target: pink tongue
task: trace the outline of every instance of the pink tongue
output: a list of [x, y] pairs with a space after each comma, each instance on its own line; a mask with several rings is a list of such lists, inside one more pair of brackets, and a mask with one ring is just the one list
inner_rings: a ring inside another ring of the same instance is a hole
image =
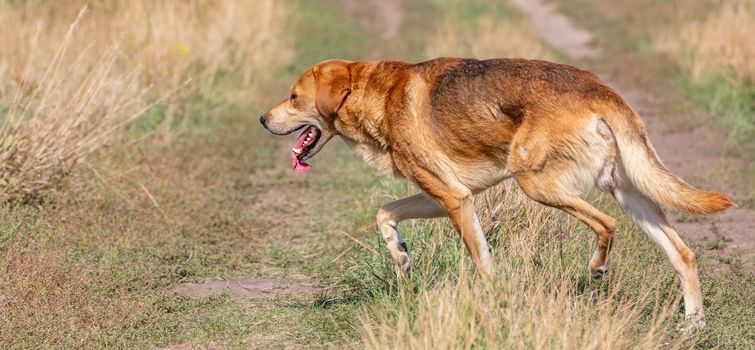
[[[312, 167], [308, 164], [299, 160], [296, 153], [295, 154], [292, 149], [291, 156], [291, 162], [293, 170], [297, 172], [305, 172], [310, 170]], [[299, 149], [303, 148], [304, 141], [311, 127], [308, 127], [303, 131], [294, 143], [293, 148]]]
[[299, 161], [296, 154], [292, 152], [291, 155], [291, 161], [293, 170], [297, 172], [305, 172], [310, 170], [311, 169], [310, 165], [304, 162]]

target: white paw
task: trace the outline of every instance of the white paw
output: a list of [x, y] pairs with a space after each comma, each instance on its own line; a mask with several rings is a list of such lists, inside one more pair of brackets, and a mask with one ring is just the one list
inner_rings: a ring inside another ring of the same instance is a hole
[[608, 272], [608, 271], [605, 267], [601, 266], [596, 269], [590, 269], [590, 273], [592, 278], [598, 280], [604, 279]]
[[680, 323], [677, 327], [677, 331], [685, 335], [691, 335], [703, 329], [707, 324], [704, 318], [700, 316], [696, 313], [697, 314], [693, 314], [685, 316], [685, 320]]
[[404, 272], [408, 272], [412, 269], [413, 265], [413, 260], [411, 254], [408, 252], [398, 252], [394, 257], [395, 260], [399, 268]]
[[607, 276], [611, 263], [611, 261], [609, 257], [604, 264], [595, 268], [592, 267], [592, 262], [590, 265], [589, 271], [592, 278], [598, 280], [603, 279]]
[[392, 257], [401, 271], [406, 272], [410, 271], [413, 266], [413, 260], [411, 255], [405, 242], [401, 241], [396, 242], [398, 243], [390, 242], [388, 244], [388, 249]]

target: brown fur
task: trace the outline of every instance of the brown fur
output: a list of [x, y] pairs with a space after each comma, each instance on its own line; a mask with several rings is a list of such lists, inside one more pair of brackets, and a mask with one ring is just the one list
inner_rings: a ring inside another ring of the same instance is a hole
[[512, 176], [527, 196], [543, 204], [564, 210], [592, 228], [598, 237], [598, 246], [590, 262], [590, 272], [598, 279], [607, 272], [615, 221], [579, 198], [585, 189], [593, 186], [614, 195], [630, 216], [663, 247], [682, 278], [687, 315], [703, 315], [694, 255], [665, 220], [660, 204], [696, 214], [713, 214], [734, 204], [723, 194], [697, 190], [672, 174], [663, 166], [649, 142], [644, 125], [637, 115], [615, 91], [603, 83], [592, 73], [569, 66], [536, 60], [510, 59], [484, 60], [441, 58], [416, 64], [391, 61], [372, 62], [326, 61], [305, 72], [291, 90], [298, 98], [285, 100], [262, 117], [263, 124], [274, 133], [287, 133], [303, 125], [315, 125], [323, 132], [314, 154], [334, 135], [339, 135], [363, 157], [386, 174], [405, 177], [418, 185], [425, 194], [386, 205], [379, 211], [378, 222], [393, 256], [403, 269], [411, 267], [411, 258], [396, 229], [399, 220], [448, 214], [461, 235], [480, 271], [488, 275], [492, 268], [487, 247], [471, 200], [473, 195]]

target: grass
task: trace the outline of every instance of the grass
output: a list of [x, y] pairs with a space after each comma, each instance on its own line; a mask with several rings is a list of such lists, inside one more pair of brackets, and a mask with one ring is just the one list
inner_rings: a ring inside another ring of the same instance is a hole
[[549, 59], [553, 59], [555, 54], [544, 46], [533, 29], [507, 5], [490, 1], [482, 0], [468, 2], [464, 1], [434, 1], [435, 5], [446, 10], [440, 12], [444, 15], [434, 33], [430, 38], [425, 51], [428, 58], [447, 56], [475, 57], [479, 59], [501, 57], [515, 57]]
[[[699, 254], [708, 325], [705, 331], [692, 337], [681, 336], [675, 329], [682, 319], [680, 292], [675, 274], [658, 247], [626, 219], [620, 219], [610, 275], [606, 281], [592, 281], [585, 270], [594, 246], [593, 233], [573, 219], [528, 201], [514, 187], [502, 186], [478, 199], [478, 211], [482, 217], [497, 269], [495, 278], [489, 281], [477, 280], [474, 267], [456, 233], [447, 222], [420, 222], [403, 224], [402, 228], [418, 265], [409, 279], [397, 280], [392, 261], [375, 234], [369, 259], [357, 262], [350, 280], [360, 286], [354, 289], [368, 291], [366, 310], [361, 319], [363, 340], [369, 348], [604, 348], [746, 348], [755, 345], [747, 320], [753, 317], [753, 311], [745, 305], [755, 290], [752, 286], [755, 278], [741, 268], [736, 260], [721, 262], [713, 254]], [[618, 210], [608, 198], [597, 199], [599, 209], [619, 218]]]
[[86, 68], [79, 69], [82, 57], [76, 58], [73, 65], [65, 60], [76, 30], [85, 12], [83, 9], [62, 38], [62, 43], [52, 57], [48, 67], [37, 81], [29, 77], [35, 69], [30, 66], [30, 58], [18, 79], [13, 100], [8, 102], [9, 110], [0, 128], [0, 137], [3, 141], [0, 151], [0, 183], [4, 184], [0, 192], [0, 202], [18, 202], [22, 203], [39, 202], [49, 193], [61, 187], [76, 165], [84, 160], [87, 155], [113, 139], [119, 128], [136, 118], [146, 109], [138, 107], [143, 91], [137, 85], [133, 74], [113, 72], [117, 54], [115, 47], [106, 51]]
[[755, 7], [752, 3], [722, 2], [706, 9], [708, 13], [700, 20], [694, 10], [681, 11], [677, 12], [678, 19], [673, 26], [653, 40], [653, 46], [656, 51], [668, 55], [679, 67], [681, 71], [676, 80], [676, 86], [700, 105], [704, 106], [730, 128], [731, 144], [745, 144], [742, 154], [751, 154], [755, 149], [755, 67], [755, 41], [749, 33], [755, 31]]
[[749, 159], [755, 149], [755, 145], [752, 140], [755, 139], [755, 85], [744, 80], [736, 81], [725, 75], [711, 75], [706, 78], [693, 79], [686, 75], [678, 75], [673, 81], [673, 86], [690, 98], [693, 103], [704, 107], [714, 116], [729, 129], [728, 133], [727, 148], [734, 154]]
[[[682, 338], [673, 330], [680, 317], [678, 284], [667, 261], [647, 238], [621, 220], [612, 273], [607, 281], [595, 282], [585, 277], [594, 234], [565, 216], [523, 200], [516, 191], [504, 185], [479, 198], [480, 215], [489, 235], [500, 278], [489, 282], [477, 281], [470, 260], [447, 220], [402, 223], [403, 232], [415, 255], [418, 270], [408, 279], [399, 280], [373, 221], [378, 204], [416, 191], [401, 181], [380, 179], [336, 140], [313, 161], [314, 171], [302, 177], [288, 170], [285, 153], [289, 141], [272, 137], [257, 125], [256, 116], [285, 93], [299, 72], [318, 60], [335, 57], [354, 58], [375, 47], [401, 58], [435, 55], [498, 55], [499, 36], [522, 35], [501, 54], [531, 57], [553, 57], [509, 8], [488, 0], [474, 1], [471, 6], [429, 0], [409, 3], [402, 33], [414, 33], [401, 43], [385, 42], [347, 20], [332, 2], [287, 1], [281, 22], [264, 22], [268, 29], [290, 33], [289, 49], [250, 52], [252, 65], [234, 62], [237, 58], [198, 55], [190, 65], [159, 63], [165, 69], [138, 76], [142, 88], [153, 74], [166, 74], [163, 88], [157, 85], [145, 97], [145, 104], [170, 91], [185, 73], [194, 77], [195, 85], [168, 101], [157, 103], [120, 136], [123, 140], [87, 155], [70, 182], [37, 206], [0, 205], [0, 340], [4, 348], [154, 348], [181, 344], [238, 348], [279, 346], [298, 347], [513, 347], [688, 346], [748, 348], [755, 343], [744, 320], [755, 318], [748, 305], [755, 284], [751, 275], [741, 273], [736, 260], [720, 262], [712, 255], [703, 254], [700, 261], [710, 328], [692, 338]], [[220, 277], [257, 277], [317, 276], [331, 289], [315, 297], [281, 298], [265, 301], [244, 300], [224, 295], [197, 301], [172, 293], [177, 283]], [[159, 17], [169, 30], [193, 24], [183, 41], [191, 53], [201, 49], [207, 33], [224, 33], [238, 40], [251, 32], [210, 30], [190, 13], [200, 10], [193, 5], [177, 12], [185, 22]], [[40, 18], [61, 16], [55, 28], [65, 27], [71, 19], [51, 9], [63, 1], [32, 5]], [[155, 63], [149, 52], [178, 52], [169, 39], [148, 44], [137, 60]], [[4, 21], [23, 9], [31, 5], [5, 1], [0, 5]], [[0, 86], [13, 90], [12, 73], [0, 66]], [[116, 2], [121, 14], [152, 2]], [[443, 47], [443, 34], [460, 27], [453, 45]], [[108, 17], [93, 10], [88, 16], [99, 29]], [[168, 16], [171, 1], [149, 10]], [[251, 20], [257, 16], [243, 11], [231, 17]], [[608, 202], [599, 198], [601, 209], [616, 211]], [[244, 70], [256, 71], [265, 70], [244, 79]]]
[[[238, 347], [246, 343], [286, 342], [296, 344], [331, 341], [339, 335], [326, 332], [330, 324], [321, 322], [328, 310], [286, 300], [262, 305], [225, 296], [198, 301], [177, 296], [171, 290], [178, 282], [221, 276], [262, 276], [327, 275], [328, 265], [316, 262], [333, 259], [337, 253], [331, 250], [340, 237], [319, 234], [348, 228], [342, 221], [330, 223], [314, 213], [298, 216], [295, 225], [288, 225], [279, 218], [291, 216], [302, 202], [300, 196], [315, 198], [305, 203], [327, 210], [345, 212], [357, 202], [351, 198], [325, 202], [325, 194], [335, 189], [356, 194], [378, 184], [363, 168], [349, 161], [342, 146], [333, 145], [321, 162], [334, 164], [334, 170], [312, 179], [298, 178], [274, 164], [283, 164], [278, 141], [261, 129], [254, 117], [272, 101], [259, 87], [261, 76], [278, 77], [265, 91], [284, 92], [295, 71], [327, 54], [318, 44], [310, 52], [302, 47], [316, 39], [334, 48], [331, 37], [345, 37], [358, 30], [345, 26], [299, 42], [299, 66], [287, 68], [287, 49], [268, 44], [253, 55], [269, 61], [247, 67], [242, 60], [210, 74], [203, 71], [204, 60], [188, 71], [199, 85], [180, 99], [157, 105], [124, 136], [127, 140], [106, 152], [89, 153], [69, 185], [48, 194], [48, 201], [37, 207], [6, 205], [0, 209], [0, 276], [0, 340], [6, 348], [149, 348], [182, 343], [205, 344], [214, 342]], [[302, 1], [294, 4], [298, 30], [317, 32], [322, 23], [312, 20], [323, 14], [334, 14], [332, 9]], [[166, 110], [174, 108], [175, 123], [195, 113], [183, 104], [199, 106], [203, 120], [214, 120], [208, 127], [191, 123], [177, 135], [153, 131], [168, 118]], [[234, 76], [264, 66], [249, 82], [210, 82], [227, 74]], [[250, 31], [257, 22], [231, 25]], [[89, 20], [102, 21], [109, 19], [92, 12]], [[198, 42], [208, 29], [200, 27], [195, 32]], [[216, 95], [221, 97], [223, 109], [213, 108]], [[238, 14], [265, 19], [247, 10]], [[300, 327], [289, 327], [303, 319], [309, 321]], [[233, 97], [247, 92], [246, 100]], [[170, 60], [160, 65], [169, 71]], [[312, 330], [319, 324], [325, 331]], [[353, 175], [338, 174], [343, 169]]]
[[744, 2], [723, 2], [707, 7], [708, 12], [701, 18], [692, 10], [686, 13], [681, 11], [676, 13], [678, 17], [674, 27], [660, 34], [654, 41], [654, 47], [657, 51], [668, 53], [694, 80], [699, 81], [707, 75], [715, 73], [746, 81], [755, 82], [755, 63], [750, 59], [755, 53], [752, 43], [752, 37], [746, 34], [755, 30], [755, 25], [752, 21], [755, 17], [755, 8]]
[[[290, 59], [291, 54], [283, 27], [271, 25], [284, 19], [285, 7], [272, 1], [225, 1], [187, 4], [177, 1], [155, 3], [147, 1], [98, 3], [90, 9], [83, 1], [72, 0], [45, 3], [29, 2], [7, 5], [0, 13], [0, 21], [16, 29], [1, 34], [0, 103], [8, 109], [4, 114], [0, 134], [4, 142], [0, 148], [0, 202], [42, 202], [48, 194], [60, 189], [89, 155], [105, 146], [116, 146], [123, 141], [119, 131], [146, 112], [150, 120], [134, 129], [152, 128], [145, 135], [160, 128], [173, 129], [176, 124], [176, 114], [187, 116], [196, 115], [197, 108], [206, 113], [215, 104], [231, 105], [249, 97], [253, 87], [269, 78], [269, 70]], [[275, 58], [262, 53], [262, 48], [276, 51]], [[255, 14], [245, 8], [258, 10], [262, 15]]]

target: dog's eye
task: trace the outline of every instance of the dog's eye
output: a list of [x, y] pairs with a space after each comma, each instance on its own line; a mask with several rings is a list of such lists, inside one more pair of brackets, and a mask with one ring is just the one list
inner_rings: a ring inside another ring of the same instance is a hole
[[296, 93], [292, 93], [290, 97], [290, 98], [292, 101], [296, 100], [297, 96], [298, 97]]

